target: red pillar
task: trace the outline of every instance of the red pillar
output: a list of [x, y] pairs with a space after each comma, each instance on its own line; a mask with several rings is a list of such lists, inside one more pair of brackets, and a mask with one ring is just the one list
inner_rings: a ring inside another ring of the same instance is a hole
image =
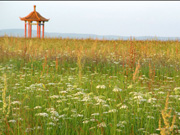
[[25, 22], [25, 39], [26, 37], [26, 20]]
[[28, 22], [28, 37], [30, 37], [30, 22]]
[[41, 38], [41, 24], [40, 26], [41, 22], [39, 22], [39, 38]]
[[30, 37], [32, 37], [32, 24], [31, 23], [33, 22], [30, 22]]
[[42, 32], [42, 38], [44, 38], [44, 21], [43, 23], [42, 27], [43, 25]]

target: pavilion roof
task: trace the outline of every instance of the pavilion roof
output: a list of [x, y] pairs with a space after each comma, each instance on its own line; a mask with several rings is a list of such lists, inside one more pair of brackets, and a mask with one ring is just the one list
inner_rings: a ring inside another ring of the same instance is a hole
[[36, 5], [34, 5], [34, 11], [33, 11], [28, 15], [25, 17], [20, 18], [22, 17], [19, 18], [23, 21], [49, 21], [49, 19], [47, 19], [39, 14], [36, 10]]

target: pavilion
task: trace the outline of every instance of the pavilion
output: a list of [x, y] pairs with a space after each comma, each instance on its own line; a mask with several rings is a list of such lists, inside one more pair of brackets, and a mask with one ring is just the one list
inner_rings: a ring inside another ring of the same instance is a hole
[[[25, 17], [19, 18], [23, 21], [25, 21], [25, 38], [26, 36], [26, 25], [28, 25], [28, 37], [31, 38], [32, 36], [32, 25], [37, 25], [37, 37], [40, 38], [41, 36], [41, 25], [42, 27], [42, 38], [44, 38], [44, 27], [45, 21], [49, 21], [49, 19], [47, 19], [40, 15], [36, 10], [36, 5], [34, 5], [34, 11], [33, 11], [28, 15]], [[35, 21], [38, 23], [33, 23], [31, 22]]]

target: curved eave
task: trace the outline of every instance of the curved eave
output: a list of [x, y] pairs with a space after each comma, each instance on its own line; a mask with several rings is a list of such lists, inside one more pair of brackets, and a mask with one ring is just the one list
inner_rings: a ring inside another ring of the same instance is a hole
[[46, 22], [50, 20], [51, 19], [27, 19], [23, 17], [24, 18], [18, 17], [21, 19], [19, 20], [26, 21], [46, 21]]

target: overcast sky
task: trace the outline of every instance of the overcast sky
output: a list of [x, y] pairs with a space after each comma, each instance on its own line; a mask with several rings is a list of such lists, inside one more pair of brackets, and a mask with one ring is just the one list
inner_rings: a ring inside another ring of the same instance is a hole
[[[93, 1], [52, 1], [54, 2], [46, 1], [41, 2], [33, 1], [4, 2], [0, 1], [0, 29], [24, 29], [24, 22], [19, 19], [19, 17], [24, 17], [28, 15], [33, 9], [33, 5], [36, 5], [36, 9], [41, 15], [50, 20], [45, 23], [45, 32], [71, 33], [93, 34], [102, 35], [132, 36], [153, 36], [176, 37], [180, 37], [180, 2], [176, 1], [137, 1], [98, 1], [99, 2]], [[33, 29], [36, 30], [37, 26], [33, 26]]]

